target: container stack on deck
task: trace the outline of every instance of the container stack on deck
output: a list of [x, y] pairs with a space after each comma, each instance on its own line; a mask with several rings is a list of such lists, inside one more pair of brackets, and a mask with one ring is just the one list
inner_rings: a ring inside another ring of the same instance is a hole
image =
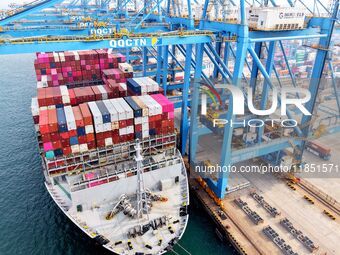
[[[103, 82], [103, 73], [110, 72], [118, 73], [123, 78], [128, 78], [133, 77], [132, 68], [125, 68], [130, 65], [125, 63], [126, 59], [122, 54], [111, 54], [104, 50], [91, 50], [89, 51], [78, 51], [43, 53], [37, 53], [37, 58], [34, 64], [38, 83], [37, 87], [53, 87], [62, 85], [66, 85], [74, 87], [86, 83]], [[123, 70], [119, 69], [120, 63], [126, 64], [122, 66]], [[119, 82], [126, 82], [122, 78]]]
[[[36, 129], [40, 133], [41, 150], [46, 159], [52, 161], [59, 158], [72, 156], [90, 151], [114, 146], [123, 143], [130, 142], [136, 139], [145, 139], [156, 136], [162, 136], [174, 133], [174, 104], [161, 94], [157, 94], [160, 89], [157, 83], [149, 78], [134, 79], [130, 78], [125, 79], [129, 84], [115, 82], [120, 80], [112, 80], [113, 77], [104, 75], [114, 69], [105, 69], [103, 73], [106, 84], [102, 85], [91, 86], [86, 82], [100, 72], [95, 68], [91, 73], [82, 76], [85, 81], [80, 88], [78, 77], [71, 71], [74, 82], [78, 83], [76, 87], [72, 84], [56, 86], [54, 82], [51, 87], [38, 87], [37, 98], [32, 98], [32, 112]], [[71, 62], [71, 69], [80, 69], [74, 62], [80, 61], [87, 70], [89, 66], [96, 66], [105, 67], [118, 66], [118, 61], [111, 63], [113, 58], [107, 58], [108, 54], [104, 51], [96, 51], [99, 61], [94, 58], [94, 51], [88, 51], [83, 53], [71, 52], [37, 54], [39, 62], [46, 61], [43, 66], [48, 66], [46, 62], [57, 63], [57, 56], [62, 56], [59, 63], [62, 69], [63, 58]], [[61, 85], [71, 81], [63, 79]], [[125, 84], [125, 94], [120, 88]], [[126, 97], [127, 87], [131, 96]], [[41, 75], [37, 74], [37, 80], [42, 79]], [[129, 65], [125, 64], [124, 68], [128, 69]], [[119, 62], [125, 59], [121, 56]], [[124, 73], [120, 69], [117, 73]], [[45, 73], [38, 70], [37, 73]], [[82, 73], [84, 68], [80, 67]], [[48, 57], [53, 55], [53, 59]]]

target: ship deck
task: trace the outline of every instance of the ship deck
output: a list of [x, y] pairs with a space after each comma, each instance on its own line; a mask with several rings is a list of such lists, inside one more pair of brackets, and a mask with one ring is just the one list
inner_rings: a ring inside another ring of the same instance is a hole
[[[188, 187], [186, 172], [182, 159], [180, 162], [174, 161], [162, 168], [152, 171], [143, 174], [146, 189], [153, 195], [158, 195], [167, 199], [167, 201], [153, 201], [152, 206], [147, 215], [145, 213], [142, 218], [135, 217], [131, 217], [122, 210], [114, 213], [114, 216], [108, 220], [107, 216], [119, 202], [123, 193], [127, 196], [132, 207], [137, 208], [137, 202], [136, 197], [137, 181], [136, 176], [126, 176], [126, 178], [118, 181], [90, 187], [80, 190], [74, 192], [70, 192], [69, 183], [67, 179], [60, 179], [52, 185], [46, 185], [52, 197], [65, 214], [80, 228], [92, 238], [100, 237], [105, 248], [117, 254], [158, 254], [162, 254], [166, 249], [170, 249], [183, 234], [187, 224], [188, 214], [181, 214], [181, 210], [189, 204]], [[139, 230], [140, 226], [150, 226], [142, 234], [135, 230], [135, 235], [131, 235], [131, 229]], [[161, 190], [160, 180], [166, 181], [173, 180], [170, 185]], [[162, 222], [162, 217], [167, 220]], [[177, 182], [174, 178], [179, 177]]]

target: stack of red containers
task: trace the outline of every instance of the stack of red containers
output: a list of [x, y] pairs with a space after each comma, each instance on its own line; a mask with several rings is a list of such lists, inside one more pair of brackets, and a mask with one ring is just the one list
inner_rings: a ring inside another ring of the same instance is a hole
[[91, 150], [96, 148], [96, 143], [95, 138], [93, 125], [93, 121], [92, 116], [87, 103], [85, 103], [79, 105], [80, 110], [83, 117], [84, 124], [87, 144], [88, 149]]
[[37, 78], [38, 83], [38, 87], [55, 86], [63, 85], [64, 83], [61, 70], [61, 66], [59, 57], [58, 53], [38, 53], [36, 54], [37, 58], [34, 62], [35, 70]]
[[61, 107], [66, 105], [70, 105], [74, 106], [83, 103], [92, 101], [108, 99], [120, 97], [119, 86], [117, 85], [113, 88], [107, 85], [99, 85], [97, 86], [92, 86], [80, 87], [69, 89], [65, 86], [56, 87], [38, 88], [37, 98], [39, 107], [55, 105], [58, 107]]
[[101, 71], [99, 63], [98, 53], [93, 50], [89, 50], [91, 51], [79, 51], [78, 53], [80, 57], [81, 70], [82, 72], [83, 77], [83, 81], [97, 81], [101, 80]]
[[[102, 75], [101, 70], [112, 69], [118, 69], [119, 63], [125, 62], [126, 58], [120, 54], [110, 54], [105, 50], [92, 50], [88, 51], [68, 51], [56, 53], [55, 52], [49, 53], [37, 53], [37, 58], [35, 61], [35, 67], [37, 79], [37, 88], [46, 87], [58, 86], [66, 84], [73, 87], [77, 84], [95, 81], [102, 81]], [[124, 82], [124, 77], [128, 78], [133, 76], [133, 72], [125, 72], [120, 75], [122, 80], [118, 82]]]
[[127, 87], [126, 83], [118, 83], [114, 80], [112, 79], [108, 79], [104, 81], [107, 86], [108, 87], [112, 89], [113, 97], [113, 98], [122, 97], [126, 97], [127, 95]]
[[150, 96], [161, 105], [162, 109], [162, 119], [158, 121], [157, 122], [156, 127], [157, 133], [162, 134], [166, 134], [173, 133], [174, 131], [174, 105], [168, 98], [161, 94], [155, 94]]
[[78, 52], [60, 52], [59, 55], [61, 65], [62, 69], [62, 74], [64, 81], [65, 84], [71, 84], [75, 83], [80, 82], [83, 80], [81, 67], [80, 62], [80, 58]]

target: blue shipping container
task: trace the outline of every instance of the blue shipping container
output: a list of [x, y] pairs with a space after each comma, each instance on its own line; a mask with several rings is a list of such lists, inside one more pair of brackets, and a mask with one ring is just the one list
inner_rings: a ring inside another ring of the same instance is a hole
[[134, 101], [131, 97], [125, 97], [124, 99], [130, 106], [133, 110], [135, 119], [137, 117], [142, 117], [142, 110]]
[[68, 130], [66, 122], [66, 116], [65, 118], [64, 108], [56, 108], [57, 112], [58, 128], [59, 132], [67, 132]]
[[101, 113], [103, 121], [103, 123], [109, 123], [111, 122], [111, 118], [110, 113], [103, 102], [101, 101], [96, 101], [97, 106]]
[[77, 135], [80, 136], [85, 136], [86, 134], [85, 127], [78, 127], [77, 130]]
[[78, 144], [78, 137], [76, 136], [72, 136], [74, 137], [70, 137], [70, 145], [74, 145]]

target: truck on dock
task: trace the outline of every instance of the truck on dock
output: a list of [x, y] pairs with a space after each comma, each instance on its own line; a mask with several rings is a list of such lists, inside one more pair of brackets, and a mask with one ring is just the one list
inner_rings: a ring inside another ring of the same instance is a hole
[[331, 156], [331, 149], [314, 141], [309, 141], [307, 142], [306, 143], [306, 149], [317, 156], [325, 160], [329, 160]]

